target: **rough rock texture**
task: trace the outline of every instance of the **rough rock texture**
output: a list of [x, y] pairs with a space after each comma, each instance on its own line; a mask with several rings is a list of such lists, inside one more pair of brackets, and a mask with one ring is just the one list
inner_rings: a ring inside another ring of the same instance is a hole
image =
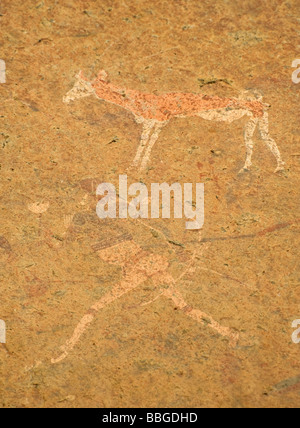
[[[292, 342], [292, 321], [300, 318], [299, 297], [299, 174], [300, 170], [299, 85], [292, 83], [292, 61], [300, 56], [299, 27], [299, 1], [177, 0], [104, 0], [98, 1], [2, 0], [0, 8], [0, 58], [6, 61], [6, 84], [0, 84], [0, 275], [1, 287], [0, 318], [7, 323], [7, 344], [0, 347], [0, 407], [7, 407], [269, 407], [300, 407], [300, 347]], [[252, 170], [238, 175], [244, 164], [245, 151], [243, 134], [248, 117], [232, 123], [207, 121], [197, 117], [176, 118], [163, 128], [144, 172], [128, 171], [128, 182], [205, 183], [205, 224], [200, 232], [185, 231], [185, 220], [99, 220], [96, 215], [96, 186], [102, 182], [118, 183], [118, 175], [126, 172], [136, 153], [142, 129], [129, 111], [90, 96], [64, 105], [63, 98], [74, 85], [79, 69], [91, 80], [103, 69], [117, 87], [155, 94], [166, 92], [202, 93], [208, 96], [237, 97], [246, 90], [263, 93], [263, 102], [270, 105], [270, 133], [277, 143], [286, 166], [286, 171], [275, 175], [276, 160], [256, 132]]]

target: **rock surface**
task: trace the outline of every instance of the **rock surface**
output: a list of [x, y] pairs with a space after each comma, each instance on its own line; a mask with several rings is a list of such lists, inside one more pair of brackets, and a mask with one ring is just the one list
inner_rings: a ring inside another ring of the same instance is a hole
[[[6, 344], [0, 347], [0, 407], [299, 407], [300, 381], [299, 345], [292, 342], [292, 321], [300, 318], [299, 297], [299, 181], [300, 163], [299, 98], [300, 86], [292, 82], [292, 63], [299, 55], [299, 1], [178, 0], [174, 1], [116, 0], [91, 1], [71, 0], [67, 2], [2, 0], [0, 8], [0, 56], [6, 63], [6, 83], [0, 83], [0, 269], [1, 289], [0, 318], [6, 322]], [[76, 75], [81, 69], [90, 81], [103, 69], [116, 87], [154, 94], [180, 92], [222, 97], [238, 97], [246, 91], [263, 93], [263, 102], [269, 105], [269, 128], [286, 164], [285, 171], [275, 175], [276, 160], [256, 132], [254, 138], [253, 166], [249, 172], [238, 174], [244, 164], [245, 150], [243, 135], [248, 116], [232, 123], [207, 121], [198, 117], [174, 118], [162, 129], [145, 171], [140, 173], [134, 169], [128, 172], [128, 183], [205, 183], [205, 224], [200, 232], [186, 231], [184, 220], [100, 220], [96, 215], [96, 187], [103, 182], [118, 184], [118, 175], [126, 173], [136, 153], [142, 130], [130, 112], [116, 105], [88, 96], [65, 105], [63, 98], [76, 82]]]

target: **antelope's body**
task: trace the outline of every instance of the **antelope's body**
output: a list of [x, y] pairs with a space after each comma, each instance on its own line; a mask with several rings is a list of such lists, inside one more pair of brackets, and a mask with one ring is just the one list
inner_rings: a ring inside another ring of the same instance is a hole
[[179, 92], [158, 94], [145, 93], [130, 89], [122, 89], [107, 81], [107, 75], [105, 71], [101, 71], [96, 79], [90, 83], [81, 72], [77, 75], [77, 82], [64, 98], [65, 103], [87, 96], [93, 95], [100, 99], [117, 105], [129, 111], [134, 115], [136, 122], [143, 124], [143, 130], [133, 165], [145, 169], [149, 160], [152, 149], [163, 127], [174, 117], [186, 117], [197, 116], [207, 120], [231, 122], [248, 115], [249, 119], [245, 129], [245, 141], [247, 153], [246, 161], [243, 170], [248, 170], [252, 163], [253, 142], [252, 138], [258, 125], [261, 136], [277, 159], [277, 171], [282, 170], [284, 163], [275, 141], [269, 136], [268, 113], [269, 105], [262, 102], [262, 97], [255, 98], [221, 98], [217, 96], [210, 96], [202, 94], [184, 93]]

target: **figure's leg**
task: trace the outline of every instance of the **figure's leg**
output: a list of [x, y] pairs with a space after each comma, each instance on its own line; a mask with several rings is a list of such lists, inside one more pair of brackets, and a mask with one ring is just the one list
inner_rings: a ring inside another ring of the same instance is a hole
[[51, 360], [51, 364], [55, 364], [65, 359], [78, 342], [82, 335], [93, 321], [97, 313], [102, 309], [108, 305], [121, 297], [135, 288], [146, 280], [147, 280], [147, 276], [140, 274], [139, 275], [133, 276], [121, 282], [116, 286], [109, 292], [98, 301], [91, 306], [87, 312], [81, 319], [77, 325], [70, 339], [66, 341], [66, 344], [61, 347], [62, 353], [60, 356]]
[[146, 149], [144, 156], [142, 160], [140, 169], [141, 171], [146, 169], [151, 153], [151, 151], [158, 138], [160, 133], [162, 129], [168, 122], [156, 122], [155, 126], [154, 131], [152, 134]]
[[269, 132], [269, 123], [268, 112], [264, 112], [264, 113], [263, 117], [259, 119], [259, 129], [261, 137], [265, 142], [275, 157], [277, 161], [277, 167], [275, 171], [276, 172], [278, 172], [284, 170], [284, 166], [285, 164], [282, 160], [280, 152], [276, 143], [273, 138], [270, 137]]
[[151, 132], [155, 124], [153, 121], [145, 120], [143, 123], [143, 129], [139, 146], [135, 157], [132, 163], [132, 166], [137, 166], [140, 161], [140, 159], [145, 148], [146, 147], [150, 137]]
[[227, 338], [229, 341], [231, 346], [234, 347], [237, 345], [239, 338], [239, 334], [231, 329], [227, 327], [222, 326], [209, 315], [201, 311], [202, 310], [195, 309], [191, 306], [187, 305], [180, 292], [173, 287], [168, 287], [170, 288], [165, 289], [161, 294], [173, 301], [177, 308], [184, 312], [188, 316], [192, 318], [199, 323], [203, 325], [206, 325], [215, 331], [222, 336]]
[[91, 306], [84, 316], [81, 319], [77, 325], [70, 339], [66, 341], [65, 345], [61, 347], [62, 353], [59, 357], [51, 359], [51, 363], [55, 364], [65, 359], [78, 342], [82, 335], [93, 321], [99, 311], [123, 296], [145, 282], [149, 278], [153, 276], [158, 276], [168, 268], [168, 262], [160, 256], [145, 252], [140, 248], [139, 260], [134, 260], [129, 264], [123, 266], [124, 270], [124, 279], [109, 292]]
[[252, 160], [253, 148], [254, 144], [253, 143], [253, 136], [258, 122], [258, 118], [256, 118], [252, 117], [247, 124], [245, 128], [244, 135], [245, 142], [246, 148], [246, 159], [245, 164], [240, 173], [244, 172], [249, 170], [252, 164]]

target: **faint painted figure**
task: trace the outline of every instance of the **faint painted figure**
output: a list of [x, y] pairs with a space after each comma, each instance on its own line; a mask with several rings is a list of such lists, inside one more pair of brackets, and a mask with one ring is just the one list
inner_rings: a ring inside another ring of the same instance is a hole
[[262, 95], [257, 91], [242, 93], [239, 98], [225, 98], [200, 94], [175, 92], [158, 94], [145, 93], [130, 89], [120, 88], [109, 82], [107, 74], [102, 69], [95, 80], [89, 81], [81, 71], [77, 74], [75, 86], [66, 94], [63, 101], [67, 103], [83, 97], [93, 95], [100, 99], [117, 105], [132, 113], [137, 123], [142, 124], [143, 128], [139, 145], [132, 166], [145, 170], [148, 164], [152, 149], [158, 138], [160, 133], [172, 118], [178, 117], [182, 118], [195, 116], [212, 121], [224, 121], [230, 123], [245, 116], [249, 118], [245, 128], [244, 136], [246, 148], [246, 160], [241, 172], [249, 170], [252, 164], [253, 142], [254, 131], [258, 128], [261, 137], [277, 160], [276, 172], [284, 170], [284, 163], [276, 143], [269, 133], [269, 120], [268, 111], [270, 106], [262, 102]]
[[[182, 275], [176, 280], [168, 273], [169, 263], [167, 259], [160, 255], [154, 254], [144, 250], [135, 242], [129, 234], [126, 233], [116, 238], [110, 238], [94, 245], [93, 249], [103, 261], [121, 266], [123, 273], [123, 278], [120, 283], [116, 284], [110, 291], [88, 309], [75, 328], [71, 337], [61, 348], [61, 354], [50, 361], [54, 364], [65, 359], [79, 341], [81, 337], [89, 326], [94, 320], [98, 312], [138, 287], [150, 278], [158, 289], [157, 297], [153, 300], [144, 304], [149, 304], [161, 297], [169, 299], [175, 304], [176, 308], [182, 311], [197, 322], [210, 328], [222, 336], [228, 339], [231, 346], [235, 347], [239, 338], [239, 334], [235, 331], [227, 327], [222, 326], [209, 315], [187, 304], [179, 291], [175, 287], [177, 282], [191, 269], [191, 264]], [[191, 260], [195, 260], [196, 252]]]

